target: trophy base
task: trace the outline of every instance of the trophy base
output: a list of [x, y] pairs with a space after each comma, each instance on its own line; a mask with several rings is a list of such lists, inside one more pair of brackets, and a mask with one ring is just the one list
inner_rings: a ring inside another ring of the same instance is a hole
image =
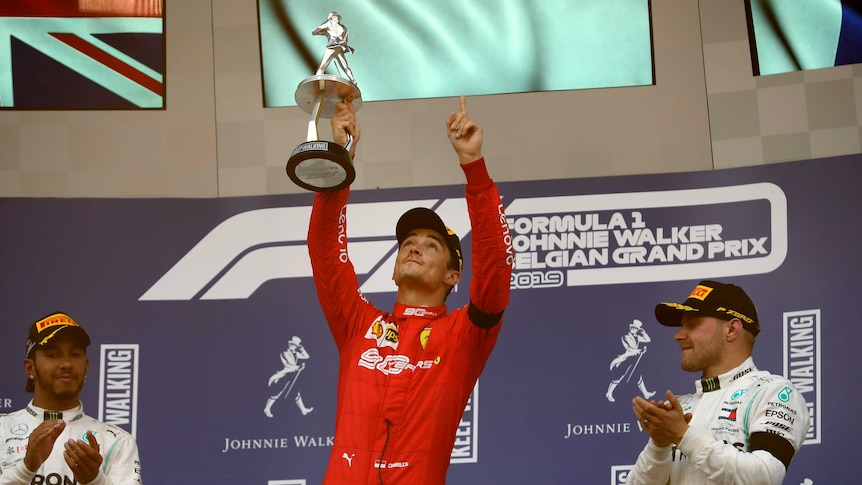
[[319, 192], [328, 192], [340, 190], [350, 185], [355, 180], [355, 171], [349, 152], [342, 146], [332, 142], [324, 141], [309, 141], [299, 145], [293, 152], [286, 166], [286, 173], [295, 184], [307, 190]]
[[352, 103], [356, 112], [360, 109], [362, 102], [361, 93], [356, 85], [347, 79], [338, 76], [328, 74], [314, 75], [304, 79], [297, 87], [295, 93], [295, 99], [298, 106], [311, 115], [319, 101], [320, 109], [319, 116], [323, 118], [331, 118], [336, 111], [336, 104], [341, 101]]

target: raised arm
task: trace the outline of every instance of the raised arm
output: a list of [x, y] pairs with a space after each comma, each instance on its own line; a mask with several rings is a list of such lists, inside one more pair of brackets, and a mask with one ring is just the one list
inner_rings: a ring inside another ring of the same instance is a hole
[[483, 139], [483, 127], [468, 117], [465, 96], [460, 97], [460, 111], [450, 115], [446, 122], [447, 134], [467, 179], [466, 192], [467, 203], [472, 229], [472, 274], [469, 311], [470, 320], [477, 326], [488, 328], [498, 324], [509, 301], [511, 271], [514, 255], [511, 243], [511, 236], [503, 205], [496, 186], [489, 175], [481, 151]]
[[477, 160], [482, 157], [481, 150], [483, 139], [483, 130], [481, 125], [470, 120], [468, 116], [465, 97], [462, 93], [460, 97], [460, 111], [451, 113], [447, 121], [447, 135], [459, 159], [460, 164], [464, 165]]

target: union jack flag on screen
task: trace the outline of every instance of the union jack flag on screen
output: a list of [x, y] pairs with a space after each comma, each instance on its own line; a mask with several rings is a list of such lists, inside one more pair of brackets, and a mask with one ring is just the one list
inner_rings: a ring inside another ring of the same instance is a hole
[[165, 62], [164, 21], [162, 0], [0, 0], [0, 108], [25, 109], [163, 109], [165, 105]]

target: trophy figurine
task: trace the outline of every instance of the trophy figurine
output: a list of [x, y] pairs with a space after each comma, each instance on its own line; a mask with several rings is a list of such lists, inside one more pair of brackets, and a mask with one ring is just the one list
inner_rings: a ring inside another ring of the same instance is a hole
[[[349, 150], [354, 139], [349, 135], [346, 147], [319, 139], [317, 124], [320, 118], [329, 118], [335, 114], [337, 102], [348, 102], [353, 104], [357, 112], [362, 105], [361, 95], [352, 72], [348, 65], [345, 55], [355, 50], [347, 44], [348, 36], [347, 28], [341, 22], [341, 16], [336, 12], [330, 12], [325, 22], [312, 31], [313, 35], [325, 35], [328, 39], [325, 51], [315, 75], [305, 78], [297, 87], [295, 97], [298, 106], [310, 114], [306, 141], [294, 149], [286, 166], [286, 171], [291, 180], [300, 187], [313, 191], [326, 192], [339, 190], [349, 185], [355, 178], [355, 172]], [[347, 78], [323, 73], [333, 59]]]

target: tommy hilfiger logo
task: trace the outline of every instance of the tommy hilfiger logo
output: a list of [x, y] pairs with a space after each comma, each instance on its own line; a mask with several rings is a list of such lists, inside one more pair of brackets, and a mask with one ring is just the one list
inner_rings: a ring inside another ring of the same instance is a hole
[[737, 417], [737, 408], [722, 408], [718, 418], [719, 420], [723, 420], [736, 421]]

